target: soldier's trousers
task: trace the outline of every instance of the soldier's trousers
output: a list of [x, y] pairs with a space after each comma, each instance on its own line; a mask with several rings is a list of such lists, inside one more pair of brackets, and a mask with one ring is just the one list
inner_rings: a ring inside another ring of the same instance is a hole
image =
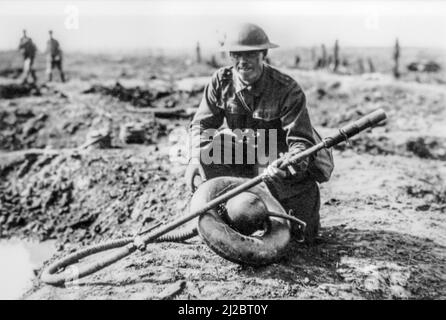
[[30, 56], [32, 57], [24, 57], [23, 72], [21, 77], [22, 79], [22, 83], [26, 83], [27, 81], [29, 76], [31, 75], [34, 84], [35, 83], [37, 82], [37, 79], [35, 71], [33, 67], [34, 59], [34, 57]]
[[52, 72], [55, 68], [56, 69], [59, 71], [61, 80], [63, 82], [65, 82], [65, 77], [64, 72], [62, 66], [62, 58], [58, 58], [49, 57], [47, 60], [46, 72], [48, 81], [52, 81]]
[[[278, 200], [287, 212], [304, 221], [307, 225], [303, 235], [298, 227], [293, 223], [293, 227], [292, 231], [295, 239], [299, 240], [303, 238], [307, 243], [312, 243], [318, 234], [320, 223], [320, 194], [319, 187], [316, 181], [307, 175], [306, 175], [299, 180], [294, 180], [284, 183], [281, 189], [277, 190], [273, 185], [267, 182], [266, 183], [273, 196]], [[213, 163], [207, 164], [200, 160], [206, 176], [206, 180], [222, 176], [228, 176], [252, 178], [259, 174], [258, 166], [254, 164], [245, 164], [223, 163], [223, 160], [220, 164]], [[212, 144], [219, 140], [216, 139], [204, 148], [212, 148]], [[224, 153], [224, 147], [219, 149]]]

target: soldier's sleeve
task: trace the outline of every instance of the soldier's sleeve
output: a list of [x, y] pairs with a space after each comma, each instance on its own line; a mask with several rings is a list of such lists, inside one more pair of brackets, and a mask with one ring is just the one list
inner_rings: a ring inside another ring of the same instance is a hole
[[[282, 127], [286, 133], [286, 141], [289, 151], [296, 152], [302, 151], [315, 144], [312, 126], [306, 105], [306, 98], [304, 93], [297, 83], [293, 82], [287, 89], [281, 100], [281, 117]], [[278, 199], [286, 199], [294, 196], [301, 191], [300, 186], [301, 181], [305, 176], [310, 160], [308, 158], [293, 166], [296, 172], [291, 176], [281, 179], [268, 179], [266, 182]]]
[[281, 116], [282, 126], [286, 133], [286, 141], [289, 151], [297, 151], [296, 149], [302, 151], [315, 144], [313, 133], [313, 129], [306, 105], [306, 97], [304, 93], [297, 83], [293, 82], [290, 86], [289, 89], [283, 99]]
[[207, 129], [217, 129], [222, 125], [224, 118], [223, 110], [218, 107], [217, 104], [220, 98], [221, 92], [221, 86], [218, 75], [218, 71], [213, 75], [209, 84], [205, 87], [202, 99], [197, 111], [190, 125], [190, 146], [191, 148], [189, 157], [189, 161], [192, 159], [199, 159], [201, 147], [202, 147], [209, 142], [204, 132]]

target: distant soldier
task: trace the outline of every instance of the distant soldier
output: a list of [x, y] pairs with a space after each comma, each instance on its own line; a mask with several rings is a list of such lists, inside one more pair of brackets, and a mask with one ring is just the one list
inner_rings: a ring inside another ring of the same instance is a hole
[[197, 42], [196, 49], [196, 61], [197, 63], [201, 63], [201, 51], [200, 44], [201, 43]]
[[27, 37], [26, 30], [23, 30], [23, 36], [20, 40], [19, 46], [19, 50], [22, 54], [24, 61], [22, 79], [23, 77], [22, 83], [26, 83], [30, 74], [35, 84], [38, 81], [33, 67], [36, 51], [37, 53], [37, 48], [33, 42], [31, 38]]
[[65, 82], [65, 78], [64, 73], [62, 67], [62, 51], [59, 42], [55, 39], [54, 39], [52, 35], [52, 31], [50, 29], [49, 34], [49, 39], [47, 43], [46, 51], [45, 52], [47, 56], [47, 67], [46, 71], [47, 75], [47, 80], [52, 82], [52, 72], [54, 68], [58, 69], [60, 73], [61, 82]]
[[298, 68], [299, 66], [300, 60], [301, 60], [299, 55], [295, 55], [295, 67]]

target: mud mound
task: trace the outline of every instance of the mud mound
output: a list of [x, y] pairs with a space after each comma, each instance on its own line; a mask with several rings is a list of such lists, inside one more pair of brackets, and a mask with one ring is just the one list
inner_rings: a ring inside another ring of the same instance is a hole
[[435, 211], [446, 212], [446, 189], [444, 180], [439, 176], [428, 176], [427, 179], [421, 179], [417, 184], [405, 186], [405, 191], [407, 195], [413, 198], [420, 200], [416, 207], [416, 211]]
[[29, 96], [40, 96], [41, 94], [39, 89], [36, 85], [32, 84], [0, 84], [0, 98], [7, 99], [12, 99], [20, 97]]
[[22, 73], [23, 69], [21, 68], [15, 67], [12, 67], [8, 68], [0, 69], [0, 77], [10, 78], [15, 79], [19, 77]]
[[428, 159], [442, 160], [445, 161], [446, 159], [446, 143], [435, 138], [431, 137], [417, 137], [419, 138], [407, 140], [406, 145], [407, 151], [412, 153], [421, 158]]
[[79, 153], [68, 151], [60, 153], [24, 153], [9, 161], [9, 165], [2, 165], [0, 176], [7, 177], [0, 183], [0, 237], [21, 236], [37, 237], [42, 240], [49, 239], [58, 239], [61, 243], [72, 242], [83, 243], [110, 236], [117, 236], [133, 232], [145, 222], [156, 220], [163, 221], [168, 217], [178, 216], [184, 210], [186, 203], [181, 201], [186, 197], [185, 189], [178, 177], [169, 174], [168, 159], [157, 154], [152, 150], [145, 150], [141, 156], [135, 156], [119, 150], [101, 151], [93, 150], [89, 152]]
[[187, 91], [179, 90], [173, 90], [164, 83], [154, 83], [150, 89], [143, 89], [138, 86], [134, 87], [125, 87], [118, 82], [112, 87], [101, 85], [95, 85], [81, 93], [87, 94], [98, 93], [102, 95], [115, 97], [120, 101], [127, 102], [136, 107], [141, 108], [157, 108], [157, 110], [154, 109], [155, 115], [160, 118], [190, 118], [193, 113], [189, 110], [197, 108], [201, 98], [198, 90], [191, 90]]
[[171, 123], [163, 123], [154, 117], [153, 112], [139, 113], [127, 109], [128, 105], [112, 100], [94, 96], [90, 96], [72, 100], [53, 88], [41, 87], [43, 96], [23, 99], [0, 100], [0, 150], [20, 150], [26, 148], [73, 148], [81, 146], [88, 138], [88, 136], [92, 131], [110, 127], [112, 147], [118, 147], [123, 145], [119, 138], [121, 125], [128, 123], [140, 123], [144, 125], [145, 131], [144, 144], [151, 144], [167, 134], [167, 127]]
[[386, 136], [372, 137], [368, 135], [360, 135], [351, 139], [346, 143], [339, 144], [333, 147], [334, 149], [342, 151], [346, 150], [351, 149], [358, 153], [366, 153], [374, 155], [392, 155], [397, 153], [398, 151], [393, 142]]
[[109, 95], [117, 98], [121, 101], [128, 102], [135, 106], [142, 107], [146, 107], [151, 106], [151, 102], [157, 99], [170, 94], [163, 92], [152, 92], [148, 90], [144, 90], [138, 87], [132, 88], [126, 88], [122, 86], [119, 82], [115, 82], [117, 83], [112, 87], [108, 87], [100, 85], [93, 85], [91, 88], [81, 92], [85, 94], [97, 93], [105, 95]]
[[410, 71], [423, 72], [438, 72], [442, 69], [441, 68], [440, 64], [434, 61], [427, 61], [423, 62], [417, 61], [416, 62], [412, 62], [405, 67]]
[[1, 149], [21, 149], [19, 148], [34, 146], [37, 139], [38, 132], [44, 127], [49, 115], [45, 113], [41, 113], [27, 109], [22, 109], [18, 108], [12, 111], [0, 110], [0, 143]]
[[406, 157], [416, 156], [422, 159], [430, 159], [444, 161], [446, 160], [446, 139], [437, 137], [424, 137], [408, 138], [402, 143], [397, 141], [391, 136], [380, 135], [378, 136], [366, 134], [362, 134], [349, 139], [347, 143], [342, 143], [334, 146], [334, 149], [342, 151], [352, 150], [358, 153], [366, 153], [374, 155], [398, 155]]

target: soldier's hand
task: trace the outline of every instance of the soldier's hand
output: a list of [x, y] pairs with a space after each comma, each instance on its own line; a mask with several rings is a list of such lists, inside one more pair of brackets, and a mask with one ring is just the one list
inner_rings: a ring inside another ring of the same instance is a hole
[[282, 153], [279, 159], [276, 160], [267, 167], [265, 171], [272, 179], [276, 180], [276, 182], [280, 182], [283, 179], [291, 177], [289, 176], [294, 176], [305, 171], [308, 166], [308, 159], [304, 159], [297, 163], [289, 166], [285, 169], [281, 169], [279, 168], [282, 164], [287, 159]]
[[284, 159], [279, 158], [273, 162], [265, 169], [265, 173], [272, 179], [277, 183], [279, 183], [284, 179], [290, 176], [291, 174], [289, 170], [285, 169], [281, 169], [278, 167], [282, 164], [283, 160]]
[[185, 176], [185, 182], [192, 192], [194, 192], [199, 185], [206, 180], [204, 170], [201, 164], [196, 162], [196, 161], [191, 160], [188, 165], [186, 169]]

